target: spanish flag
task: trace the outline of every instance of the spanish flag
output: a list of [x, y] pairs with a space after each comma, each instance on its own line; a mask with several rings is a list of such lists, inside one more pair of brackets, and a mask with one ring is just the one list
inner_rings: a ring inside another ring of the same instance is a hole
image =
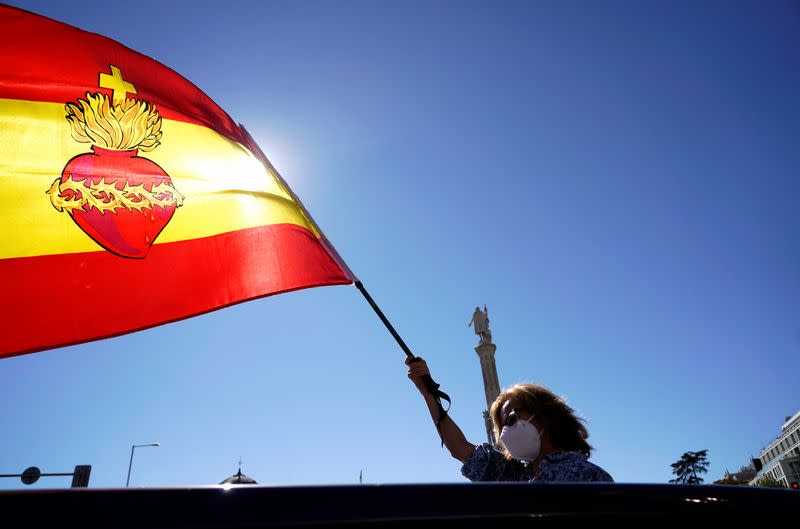
[[118, 335], [193, 316], [255, 298], [315, 286], [353, 283], [356, 279], [247, 132], [193, 84], [169, 68], [110, 39], [9, 6], [0, 6], [0, 281], [1, 293], [0, 358]]

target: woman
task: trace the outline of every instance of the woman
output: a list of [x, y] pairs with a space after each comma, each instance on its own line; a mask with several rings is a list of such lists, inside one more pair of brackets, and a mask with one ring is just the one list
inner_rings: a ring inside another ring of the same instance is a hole
[[503, 391], [492, 404], [490, 412], [493, 423], [495, 437], [504, 451], [500, 452], [487, 443], [476, 446], [468, 441], [456, 423], [447, 415], [439, 422], [439, 408], [435, 399], [428, 391], [421, 379], [430, 374], [426, 363], [421, 358], [417, 361], [405, 360], [409, 368], [408, 376], [424, 397], [434, 422], [438, 424], [442, 440], [452, 456], [463, 463], [462, 474], [472, 481], [528, 481], [536, 483], [547, 482], [614, 482], [604, 469], [588, 461], [592, 448], [586, 441], [588, 432], [571, 407], [546, 388], [535, 384], [518, 384]]

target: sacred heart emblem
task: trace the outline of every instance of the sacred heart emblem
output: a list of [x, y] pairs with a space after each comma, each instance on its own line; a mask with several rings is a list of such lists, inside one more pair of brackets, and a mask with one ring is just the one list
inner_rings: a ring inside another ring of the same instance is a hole
[[123, 80], [119, 67], [111, 65], [111, 74], [100, 73], [99, 87], [112, 89], [112, 99], [101, 93], [86, 93], [86, 98], [65, 104], [73, 139], [79, 142], [92, 144], [91, 151], [76, 156], [67, 162], [60, 177], [55, 180], [47, 192], [55, 209], [60, 212], [67, 212], [81, 229], [103, 248], [121, 257], [144, 258], [158, 236], [184, 201], [184, 197], [175, 188], [169, 175], [156, 163], [137, 154], [151, 151], [159, 145], [162, 136], [160, 115], [153, 105], [145, 101], [125, 97], [129, 93], [136, 94], [135, 86]]

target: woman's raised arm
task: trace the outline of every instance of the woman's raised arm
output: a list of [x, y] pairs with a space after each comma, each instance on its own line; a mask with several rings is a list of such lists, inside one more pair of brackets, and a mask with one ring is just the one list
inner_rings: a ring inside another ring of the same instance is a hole
[[[461, 430], [448, 414], [439, 424], [440, 433], [444, 444], [453, 457], [465, 464], [477, 446], [468, 441]], [[434, 396], [429, 393], [421, 379], [430, 372], [426, 362], [421, 358], [415, 359], [407, 358], [405, 363], [409, 367], [408, 376], [420, 392], [424, 398], [434, 424], [440, 420], [439, 406]]]

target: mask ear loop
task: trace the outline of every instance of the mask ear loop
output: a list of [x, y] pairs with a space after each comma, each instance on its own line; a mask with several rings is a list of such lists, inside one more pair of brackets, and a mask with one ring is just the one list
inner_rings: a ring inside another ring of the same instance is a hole
[[539, 439], [541, 439], [542, 436], [545, 430], [543, 427], [541, 430], [534, 425], [530, 422], [535, 416], [535, 414], [532, 414], [530, 418], [526, 421], [524, 422], [527, 422], [531, 424], [537, 430]]

